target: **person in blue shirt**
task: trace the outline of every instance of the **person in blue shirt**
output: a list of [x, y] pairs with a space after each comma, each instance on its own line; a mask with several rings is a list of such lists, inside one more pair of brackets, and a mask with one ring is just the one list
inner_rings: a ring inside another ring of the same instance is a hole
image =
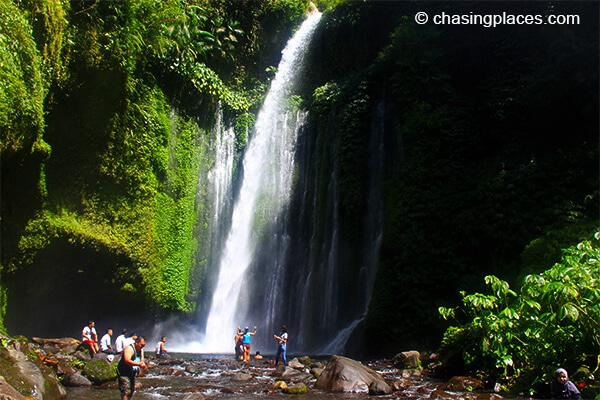
[[251, 337], [251, 336], [256, 335], [257, 331], [257, 327], [255, 325], [254, 328], [253, 332], [250, 332], [248, 327], [245, 327], [244, 331], [242, 332], [238, 326], [238, 334], [241, 334], [243, 337], [242, 341], [243, 351], [243, 361], [244, 363], [248, 363], [250, 359]]

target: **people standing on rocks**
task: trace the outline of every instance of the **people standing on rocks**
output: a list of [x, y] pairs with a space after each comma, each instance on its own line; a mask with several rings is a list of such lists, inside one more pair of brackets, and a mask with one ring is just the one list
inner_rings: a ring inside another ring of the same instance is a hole
[[165, 348], [166, 338], [166, 336], [162, 336], [160, 341], [156, 344], [155, 349], [155, 354], [157, 358], [161, 358], [165, 359], [170, 357], [169, 356], [168, 352]]
[[238, 334], [242, 333], [243, 337], [242, 343], [243, 347], [243, 361], [244, 363], [248, 363], [250, 359], [251, 340], [251, 336], [256, 335], [257, 331], [257, 327], [255, 325], [254, 328], [253, 332], [250, 332], [248, 327], [245, 327], [244, 331], [242, 332], [238, 326]]
[[118, 354], [122, 353], [124, 349], [127, 346], [125, 345], [127, 334], [127, 329], [122, 329], [122, 333], [116, 338], [115, 343], [115, 349]]
[[144, 359], [144, 354], [143, 349], [146, 343], [146, 339], [142, 336], [136, 338], [135, 343], [127, 345], [123, 352], [123, 356], [119, 362], [117, 368], [118, 381], [121, 394], [121, 400], [130, 400], [134, 394], [135, 388], [135, 376], [140, 373], [140, 369], [146, 369], [146, 365]]
[[117, 352], [114, 348], [111, 343], [111, 338], [113, 334], [113, 329], [109, 328], [101, 339], [100, 342], [100, 351], [103, 353], [111, 355], [117, 354]]
[[552, 399], [572, 399], [581, 400], [581, 394], [575, 384], [569, 380], [567, 370], [560, 368], [555, 371], [555, 378], [550, 387], [550, 393]]
[[243, 343], [242, 345], [243, 339], [243, 332], [241, 332], [239, 327], [238, 327], [236, 335], [234, 339], [235, 343], [235, 354], [236, 360], [242, 360], [243, 358]]
[[82, 333], [82, 342], [87, 345], [90, 349], [92, 353], [92, 357], [99, 352], [98, 343], [98, 338], [97, 333], [95, 327], [95, 321], [89, 321], [87, 325], [83, 328]]
[[276, 354], [275, 367], [278, 363], [281, 355], [283, 362], [284, 366], [287, 366], [287, 357], [286, 352], [287, 348], [288, 334], [286, 326], [281, 326], [280, 331], [280, 335], [274, 335], [274, 339], [278, 340], [278, 348]]

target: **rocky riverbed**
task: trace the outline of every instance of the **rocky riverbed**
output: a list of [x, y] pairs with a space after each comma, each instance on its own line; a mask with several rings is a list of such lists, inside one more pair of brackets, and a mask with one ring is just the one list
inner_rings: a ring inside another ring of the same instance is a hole
[[[302, 356], [291, 359], [288, 365], [275, 367], [269, 357], [243, 364], [231, 355], [207, 355], [177, 354], [167, 360], [159, 360], [147, 355], [148, 368], [138, 377], [134, 399], [175, 399], [190, 400], [213, 399], [241, 399], [295, 396], [307, 399], [366, 399], [376, 395], [380, 398], [430, 399], [497, 399], [499, 395], [483, 390], [480, 381], [469, 377], [457, 377], [442, 381], [433, 378], [429, 365], [434, 365], [434, 361], [415, 351], [397, 354], [393, 359], [370, 362], [362, 362], [339, 356], [308, 357]], [[43, 400], [65, 399], [82, 400], [99, 400], [119, 398], [115, 369], [117, 359], [110, 360], [104, 355], [97, 355], [92, 359], [78, 348], [79, 342], [73, 338], [50, 339], [33, 338], [30, 342], [24, 338], [0, 337], [0, 398], [10, 400], [38, 399]]]

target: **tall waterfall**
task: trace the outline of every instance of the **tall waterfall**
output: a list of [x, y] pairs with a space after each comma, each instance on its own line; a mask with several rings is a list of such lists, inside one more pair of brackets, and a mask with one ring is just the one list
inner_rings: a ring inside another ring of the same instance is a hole
[[254, 130], [245, 153], [243, 163], [243, 181], [237, 198], [234, 204], [231, 226], [221, 254], [218, 276], [206, 325], [206, 333], [202, 347], [202, 351], [217, 353], [233, 351], [233, 338], [235, 327], [241, 324], [253, 325], [257, 322], [245, 320], [249, 295], [245, 290], [246, 274], [253, 260], [253, 255], [258, 243], [276, 227], [288, 204], [291, 196], [294, 170], [294, 149], [298, 132], [298, 125], [302, 123], [303, 116], [290, 113], [286, 106], [305, 51], [320, 18], [320, 13], [312, 13], [289, 42], [283, 51], [281, 61], [263, 105], [258, 114]]

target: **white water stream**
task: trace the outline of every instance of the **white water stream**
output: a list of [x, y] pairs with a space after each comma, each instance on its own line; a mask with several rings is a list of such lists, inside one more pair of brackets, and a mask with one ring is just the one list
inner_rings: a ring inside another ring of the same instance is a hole
[[257, 240], [269, 224], [275, 223], [280, 212], [289, 202], [292, 188], [294, 148], [296, 140], [297, 130], [288, 123], [287, 102], [304, 53], [320, 18], [320, 13], [312, 13], [288, 43], [282, 54], [280, 65], [256, 121], [255, 128], [245, 153], [243, 163], [243, 182], [234, 204], [231, 227], [224, 245], [219, 264], [219, 277], [215, 288], [207, 321], [205, 337], [201, 346], [203, 353], [233, 353], [233, 337], [237, 326], [244, 323], [244, 300], [241, 296], [245, 274], [252, 261], [253, 250]]

